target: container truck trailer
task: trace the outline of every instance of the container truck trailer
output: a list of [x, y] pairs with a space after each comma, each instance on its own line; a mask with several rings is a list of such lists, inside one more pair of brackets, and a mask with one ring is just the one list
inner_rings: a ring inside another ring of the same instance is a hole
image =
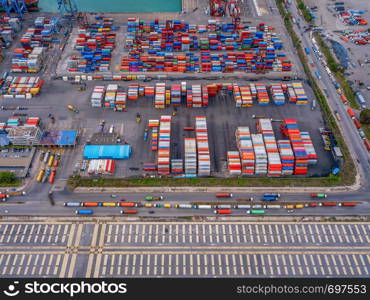
[[145, 199], [147, 201], [156, 201], [163, 200], [163, 196], [146, 196]]
[[217, 214], [231, 214], [231, 209], [217, 209], [219, 210], [214, 210], [214, 213]]
[[254, 214], [261, 215], [265, 214], [265, 210], [247, 210], [247, 214]]
[[226, 198], [230, 197], [229, 198], [233, 197], [233, 194], [231, 193], [216, 193], [216, 197], [221, 198]]
[[76, 210], [75, 213], [79, 215], [91, 215], [93, 214], [93, 210]]

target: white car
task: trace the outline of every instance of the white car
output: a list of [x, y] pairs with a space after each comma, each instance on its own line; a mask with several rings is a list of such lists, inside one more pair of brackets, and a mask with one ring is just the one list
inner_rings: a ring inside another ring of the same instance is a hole
[[113, 195], [112, 193], [111, 198], [116, 198], [118, 196], [114, 194]]

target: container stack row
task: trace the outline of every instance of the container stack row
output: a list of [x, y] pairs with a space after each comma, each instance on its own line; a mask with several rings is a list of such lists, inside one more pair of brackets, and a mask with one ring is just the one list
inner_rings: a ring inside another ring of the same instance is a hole
[[227, 154], [227, 158], [228, 168], [230, 175], [240, 175], [241, 173], [241, 161], [240, 156], [238, 151], [228, 151]]
[[164, 83], [156, 83], [155, 94], [154, 107], [158, 109], [164, 109], [166, 105], [165, 101], [166, 91], [166, 84]]
[[194, 84], [189, 87], [188, 88], [186, 98], [187, 107], [189, 108], [193, 107], [198, 108], [198, 107], [202, 107], [202, 88], [200, 84]]
[[278, 144], [280, 156], [282, 164], [282, 175], [288, 176], [293, 175], [294, 169], [294, 165], [295, 159], [291, 144], [289, 140], [278, 140]]
[[317, 163], [318, 157], [317, 155], [314, 147], [312, 141], [308, 132], [301, 132], [302, 142], [303, 140], [304, 145], [308, 158], [308, 163], [309, 165], [313, 165]]
[[267, 164], [268, 166], [267, 154], [262, 134], [251, 134], [252, 141], [254, 149], [255, 155], [255, 175], [266, 175], [267, 173]]
[[285, 96], [283, 92], [283, 90], [281, 84], [272, 84], [270, 88], [273, 101], [274, 101], [275, 105], [284, 105], [285, 103]]
[[235, 134], [236, 136], [237, 148], [238, 148], [241, 161], [242, 173], [244, 175], [254, 175], [255, 169], [255, 155], [249, 127], [238, 127]]
[[196, 122], [195, 126], [196, 134], [197, 145], [198, 167], [198, 176], [202, 177], [203, 176], [210, 176], [211, 166], [210, 157], [210, 153], [208, 139], [208, 134], [206, 117], [196, 117]]
[[138, 93], [139, 85], [136, 83], [131, 83], [131, 85], [130, 83], [128, 87], [127, 96], [128, 100], [137, 100], [138, 98]]
[[75, 55], [70, 58], [67, 63], [67, 69], [71, 72], [93, 72], [100, 71], [104, 72], [109, 70], [112, 53], [115, 47], [116, 33], [112, 31], [116, 30], [113, 24], [113, 19], [105, 17], [91, 24], [84, 28], [78, 28], [78, 36], [75, 42], [75, 49], [79, 51], [79, 55]]
[[38, 77], [14, 76], [8, 76], [3, 84], [2, 89], [1, 88], [4, 98], [18, 98], [29, 99], [39, 94], [44, 82]]
[[258, 132], [262, 134], [264, 141], [267, 154], [268, 164], [268, 169], [267, 176], [282, 176], [282, 166], [278, 149], [271, 121], [270, 119], [258, 119], [257, 126]]
[[171, 174], [183, 174], [184, 171], [183, 166], [183, 160], [181, 159], [171, 159]]
[[[136, 100], [140, 97], [145, 97], [153, 99], [154, 107], [160, 109], [173, 105], [178, 106], [185, 100], [188, 108], [208, 107], [210, 97], [215, 97], [221, 89], [234, 98], [236, 107], [252, 107], [255, 100], [261, 106], [267, 106], [270, 102], [276, 105], [285, 105], [286, 96], [290, 103], [301, 104], [306, 104], [308, 99], [304, 89], [301, 83], [285, 84], [274, 84], [270, 86], [260, 83], [251, 83], [242, 87], [236, 83], [221, 83], [205, 85], [196, 84], [188, 85], [184, 81], [180, 84], [173, 84], [167, 87], [165, 83], [156, 83], [155, 86], [151, 85], [140, 85], [137, 83], [130, 83], [128, 87], [126, 95], [120, 94], [120, 100], [115, 102], [122, 102], [118, 105], [110, 106], [100, 105], [107, 107], [114, 107], [118, 110], [125, 110], [126, 106], [125, 100]], [[96, 101], [94, 107], [98, 107], [98, 101]]]
[[40, 126], [41, 120], [39, 117], [31, 117], [27, 118], [23, 123], [19, 117], [11, 116], [13, 117], [9, 117], [6, 122], [1, 122], [0, 125], [0, 133], [8, 133], [10, 129], [16, 127], [20, 126], [31, 127], [36, 127]]
[[299, 105], [304, 105], [308, 103], [308, 98], [306, 94], [302, 83], [298, 82], [294, 83], [292, 83], [296, 97], [296, 104]]
[[[259, 119], [256, 123], [258, 134], [251, 134], [248, 127], [238, 127], [235, 134], [236, 140], [241, 166], [241, 175], [261, 175], [274, 176], [307, 175], [309, 165], [317, 164], [318, 157], [308, 132], [300, 132], [295, 119], [284, 119], [280, 127], [284, 135], [288, 136], [289, 140], [280, 140], [276, 141], [274, 130], [270, 119]], [[229, 172], [232, 176], [240, 174], [229, 167]], [[230, 161], [228, 152], [228, 162]]]
[[184, 140], [184, 144], [185, 160], [184, 158], [185, 166], [185, 174], [188, 175], [196, 175], [197, 173], [197, 154], [196, 139], [194, 138], [185, 138]]
[[294, 171], [294, 175], [307, 175], [308, 169], [308, 158], [304, 143], [303, 142], [299, 128], [295, 119], [284, 119], [281, 127], [283, 134], [289, 137], [292, 147], [294, 154], [295, 160]]
[[161, 116], [160, 121], [159, 129], [158, 150], [158, 157], [157, 161], [158, 169], [158, 175], [170, 175], [170, 146], [171, 124], [171, 116]]

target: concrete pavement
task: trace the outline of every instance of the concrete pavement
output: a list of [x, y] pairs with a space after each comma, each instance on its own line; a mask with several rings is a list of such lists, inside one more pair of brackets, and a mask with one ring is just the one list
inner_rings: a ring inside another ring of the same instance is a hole
[[0, 226], [0, 277], [7, 277], [179, 277], [306, 277], [365, 277], [369, 276], [370, 258], [370, 223], [289, 223], [275, 222], [269, 223], [235, 222], [130, 222], [112, 221], [102, 222], [92, 219], [83, 222], [65, 222], [46, 219], [42, 221], [12, 222], [1, 221]]

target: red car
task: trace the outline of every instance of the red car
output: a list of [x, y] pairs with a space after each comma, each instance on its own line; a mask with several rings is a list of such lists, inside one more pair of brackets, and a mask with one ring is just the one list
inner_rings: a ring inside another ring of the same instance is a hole
[[119, 200], [121, 201], [125, 201], [127, 200], [123, 198], [121, 199]]

